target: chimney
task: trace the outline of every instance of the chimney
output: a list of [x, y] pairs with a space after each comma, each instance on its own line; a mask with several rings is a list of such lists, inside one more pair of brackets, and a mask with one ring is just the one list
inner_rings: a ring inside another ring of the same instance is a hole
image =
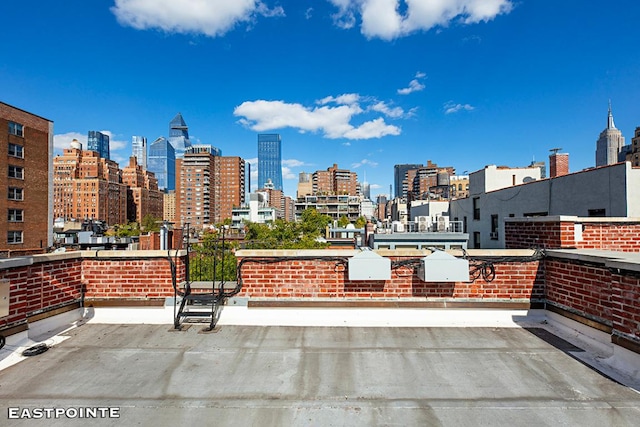
[[552, 153], [549, 157], [549, 172], [550, 178], [553, 178], [569, 174], [569, 155], [566, 153], [558, 153], [562, 148], [555, 148], [550, 150]]

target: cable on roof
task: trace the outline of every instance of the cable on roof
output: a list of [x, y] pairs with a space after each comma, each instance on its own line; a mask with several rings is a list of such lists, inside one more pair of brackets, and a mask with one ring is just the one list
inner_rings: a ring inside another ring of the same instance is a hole
[[40, 343], [28, 348], [22, 352], [22, 356], [28, 357], [33, 356], [35, 356], [41, 354], [45, 352], [50, 348], [47, 344], [43, 343]]

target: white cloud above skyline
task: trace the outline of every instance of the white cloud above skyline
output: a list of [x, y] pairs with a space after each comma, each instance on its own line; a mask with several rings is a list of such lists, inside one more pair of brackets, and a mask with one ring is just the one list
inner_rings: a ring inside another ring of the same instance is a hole
[[139, 30], [156, 29], [169, 33], [202, 34], [211, 37], [221, 36], [232, 29], [238, 24], [244, 22], [250, 25], [258, 16], [269, 17], [281, 17], [285, 15], [283, 7], [278, 6], [270, 8], [260, 0], [236, 0], [232, 1], [220, 0], [115, 0], [115, 5], [110, 9], [121, 25], [132, 27]]
[[[71, 132], [54, 135], [54, 150], [62, 152], [65, 148], [69, 148], [71, 143], [74, 139], [78, 141], [82, 144], [83, 149], [87, 150], [87, 141], [88, 137], [87, 133]], [[106, 130], [101, 130], [100, 132], [109, 136], [109, 144], [110, 152], [120, 150], [130, 146], [130, 143], [116, 138], [113, 132]]]
[[472, 111], [476, 108], [469, 104], [463, 104], [457, 103], [457, 104], [451, 101], [450, 101], [446, 103], [445, 103], [443, 109], [444, 107], [444, 113], [447, 114], [451, 114], [456, 113], [462, 111]]
[[403, 95], [407, 95], [411, 93], [421, 91], [425, 89], [425, 85], [420, 81], [426, 77], [426, 74], [422, 72], [417, 72], [414, 79], [411, 80], [408, 87], [399, 89], [397, 91], [398, 94]]
[[[255, 131], [260, 132], [286, 128], [293, 128], [302, 133], [311, 132], [321, 133], [325, 138], [332, 139], [344, 138], [351, 140], [379, 138], [389, 135], [398, 135], [402, 132], [399, 127], [385, 122], [384, 118], [380, 117], [365, 121], [357, 126], [351, 123], [355, 117], [368, 112], [380, 112], [388, 117], [397, 118], [404, 114], [402, 109], [389, 107], [385, 104], [357, 94], [344, 94], [336, 97], [329, 96], [316, 101], [316, 106], [308, 107], [298, 103], [289, 103], [280, 100], [276, 101], [261, 100], [244, 102], [234, 109], [234, 115], [240, 118], [238, 122]], [[360, 101], [374, 102], [364, 108], [360, 106]]]
[[352, 163], [351, 168], [356, 169], [366, 165], [376, 168], [378, 165], [378, 163], [374, 161], [368, 159], [364, 159], [360, 161], [355, 163]]
[[509, 13], [514, 7], [512, 0], [353, 0], [329, 0], [338, 10], [332, 17], [335, 25], [346, 30], [356, 26], [357, 16], [361, 18], [361, 33], [368, 38], [379, 38], [385, 40], [392, 40], [419, 31], [427, 31], [435, 27], [446, 27], [451, 23], [471, 24], [489, 21], [499, 15]]
[[[351, 29], [360, 23], [360, 31], [365, 37], [391, 40], [409, 35], [418, 31], [427, 31], [435, 27], [446, 27], [452, 23], [456, 23], [466, 25], [489, 21], [502, 14], [508, 14], [514, 7], [513, 0], [326, 0], [338, 10], [330, 16], [334, 25], [342, 29]], [[115, 5], [110, 9], [120, 24], [140, 30], [156, 29], [169, 33], [200, 34], [210, 37], [222, 36], [242, 23], [246, 23], [249, 30], [255, 24], [258, 18], [286, 17], [284, 7], [277, 5], [270, 7], [263, 0], [207, 0], [115, 0]], [[313, 8], [308, 8], [304, 15], [307, 20], [312, 16]]]

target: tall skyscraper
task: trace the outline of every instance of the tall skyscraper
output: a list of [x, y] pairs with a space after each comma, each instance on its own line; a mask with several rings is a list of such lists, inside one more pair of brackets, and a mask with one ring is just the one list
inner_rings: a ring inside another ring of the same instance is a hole
[[603, 166], [618, 163], [618, 156], [624, 145], [625, 139], [622, 135], [621, 131], [615, 127], [611, 107], [611, 103], [609, 103], [607, 126], [600, 134], [598, 141], [597, 139], [596, 156], [596, 166]]
[[186, 150], [191, 147], [191, 143], [189, 139], [188, 128], [180, 112], [171, 121], [169, 127], [169, 140], [175, 151], [175, 158], [182, 158]]
[[132, 154], [136, 159], [138, 165], [142, 167], [142, 169], [147, 170], [147, 141], [146, 137], [140, 136], [132, 136]]
[[395, 197], [406, 197], [406, 195], [403, 191], [403, 182], [405, 178], [407, 171], [421, 168], [424, 165], [420, 164], [400, 164], [394, 166], [394, 181]]
[[154, 173], [158, 181], [158, 188], [165, 191], [175, 190], [176, 168], [176, 162], [175, 149], [165, 137], [158, 137], [149, 147], [148, 166], [148, 170]]
[[276, 190], [283, 190], [282, 181], [281, 143], [281, 136], [278, 134], [258, 134], [258, 188], [263, 188], [270, 178]]
[[109, 144], [110, 140], [109, 136], [98, 131], [89, 131], [88, 134], [87, 146], [87, 150], [94, 151], [98, 153], [99, 157], [106, 159], [110, 159]]

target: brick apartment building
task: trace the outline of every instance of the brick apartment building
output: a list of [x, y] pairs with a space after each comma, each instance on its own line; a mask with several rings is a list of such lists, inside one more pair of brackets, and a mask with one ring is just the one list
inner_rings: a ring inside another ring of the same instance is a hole
[[357, 196], [358, 192], [357, 173], [347, 170], [338, 168], [337, 164], [335, 164], [324, 171], [317, 171], [312, 174], [313, 192], [314, 195], [342, 195]]
[[132, 156], [129, 161], [129, 165], [122, 169], [122, 181], [127, 187], [127, 217], [128, 221], [135, 221], [140, 223], [145, 216], [150, 215], [156, 218], [163, 218], [164, 199], [163, 194], [158, 188], [158, 181], [154, 174], [145, 170], [137, 162], [137, 158]]
[[79, 220], [90, 219], [105, 221], [107, 225], [122, 224], [127, 222], [127, 190], [126, 185], [122, 183], [122, 172], [116, 162], [101, 157], [97, 152], [84, 150], [79, 142], [74, 140], [70, 148], [65, 149], [62, 155], [56, 156], [53, 160], [54, 201], [53, 214], [56, 218], [75, 219]]
[[0, 102], [0, 126], [6, 131], [0, 133], [0, 160], [2, 173], [0, 173], [0, 212], [0, 252], [43, 250], [53, 244], [53, 236], [51, 226], [53, 220], [51, 199], [52, 187], [50, 176], [52, 170], [51, 163], [53, 148], [53, 122], [49, 120], [4, 103]]
[[235, 156], [226, 157], [215, 155], [204, 147], [185, 151], [184, 158], [176, 162], [177, 177], [176, 182], [176, 222], [180, 227], [188, 223], [194, 228], [201, 228], [221, 222], [232, 217], [232, 209], [242, 205], [245, 200], [245, 162], [242, 158]]

